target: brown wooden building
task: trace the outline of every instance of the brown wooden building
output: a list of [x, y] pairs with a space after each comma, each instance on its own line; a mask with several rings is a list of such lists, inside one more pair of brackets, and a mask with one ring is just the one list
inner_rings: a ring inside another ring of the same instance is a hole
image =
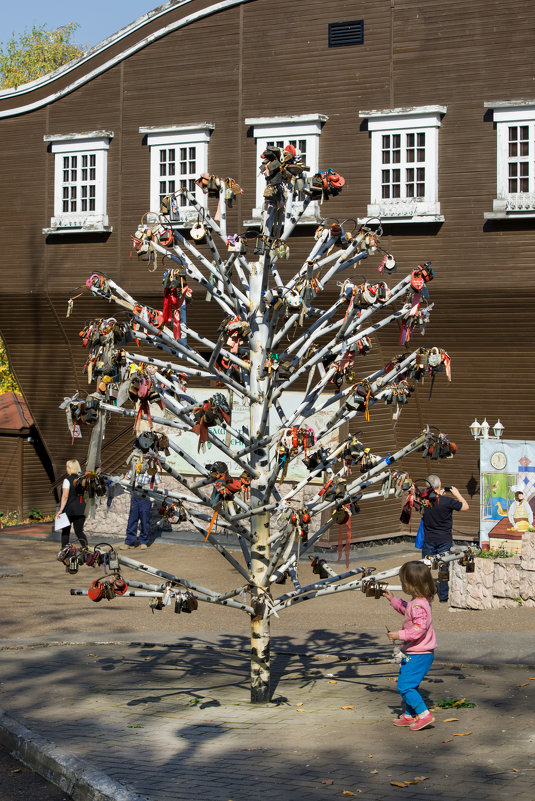
[[[535, 439], [531, 392], [535, 385], [532, 356], [535, 234], [535, 94], [532, 69], [534, 12], [532, 0], [471, 0], [361, 0], [304, 0], [292, 6], [278, 0], [180, 0], [157, 8], [51, 75], [0, 94], [0, 202], [4, 263], [0, 300], [0, 328], [15, 373], [59, 477], [66, 458], [85, 455], [88, 437], [72, 445], [59, 405], [64, 396], [87, 387], [81, 368], [86, 358], [77, 334], [84, 320], [109, 312], [87, 295], [75, 302], [73, 314], [66, 319], [66, 296], [96, 268], [107, 273], [135, 297], [155, 307], [161, 304], [161, 276], [130, 255], [130, 237], [144, 212], [154, 207], [160, 194], [190, 183], [202, 171], [235, 178], [245, 190], [231, 212], [229, 230], [239, 231], [259, 217], [258, 157], [267, 141], [297, 142], [312, 169], [333, 167], [348, 180], [342, 194], [316, 210], [299, 230], [290, 265], [308, 250], [318, 216], [382, 218], [384, 248], [394, 253], [402, 276], [424, 260], [431, 260], [437, 276], [430, 288], [434, 308], [424, 341], [416, 337], [410, 344], [440, 345], [452, 356], [453, 383], [437, 380], [430, 400], [424, 385], [393, 428], [389, 407], [374, 408], [365, 441], [380, 452], [405, 442], [427, 422], [437, 426], [459, 445], [457, 458], [437, 465], [444, 481], [472, 494], [478, 487], [478, 447], [467, 430], [474, 417], [503, 422], [507, 438]], [[355, 536], [369, 537], [400, 531], [397, 503], [370, 502], [354, 524]], [[221, 318], [199, 293], [190, 309], [188, 323], [213, 335]], [[107, 438], [104, 467], [121, 460], [132, 438], [128, 426], [116, 423]], [[380, 334], [368, 359], [373, 367], [400, 351], [396, 330]], [[458, 519], [459, 529], [477, 532], [478, 494], [469, 513]], [[414, 477], [425, 476], [435, 465], [415, 457], [408, 462]], [[377, 278], [377, 259], [363, 262], [362, 274]]]
[[14, 512], [18, 512], [19, 520], [29, 515], [33, 509], [47, 514], [55, 510], [55, 498], [52, 491], [53, 475], [49, 457], [42, 443], [33, 419], [22, 396], [13, 392], [6, 392], [0, 396], [0, 509], [3, 515]]

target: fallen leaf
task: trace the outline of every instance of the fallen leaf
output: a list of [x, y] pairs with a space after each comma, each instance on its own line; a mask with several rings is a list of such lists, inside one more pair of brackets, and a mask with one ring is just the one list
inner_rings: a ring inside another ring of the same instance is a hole
[[459, 706], [463, 704], [466, 700], [465, 696], [461, 699], [459, 699], [452, 704], [453, 707]]
[[373, 758], [373, 754], [368, 754], [368, 758]]
[[467, 736], [472, 734], [472, 732], [470, 730], [469, 732], [461, 733], [454, 733], [453, 736]]
[[300, 712], [301, 713], [305, 712], [305, 710], [301, 708], [297, 708], [296, 711], [296, 712]]
[[21, 768], [16, 768], [18, 769], [12, 769], [10, 772], [14, 774], [17, 773], [21, 773]]
[[431, 777], [425, 776], [416, 776], [418, 777], [414, 777], [415, 781], [419, 782], [420, 781], [424, 781], [430, 778]]
[[335, 680], [329, 680], [328, 683], [333, 684], [337, 683], [337, 681]]
[[144, 661], [150, 661], [151, 659], [151, 657], [146, 657], [145, 656]]
[[519, 687], [523, 687], [528, 686], [529, 682], [525, 682], [527, 683], [523, 683], [518, 685]]
[[535, 681], [535, 677], [530, 677], [529, 681], [530, 680], [531, 681]]
[[441, 742], [445, 743], [451, 742], [453, 741], [451, 737], [450, 739], [446, 739]]
[[351, 792], [353, 791], [344, 790], [342, 794], [345, 796], [355, 796], [355, 793]]
[[405, 783], [407, 785], [414, 785], [418, 784], [418, 781], [416, 780], [406, 780]]
[[443, 722], [452, 722], [460, 720], [457, 718], [447, 718], [446, 720], [445, 718]]
[[332, 779], [325, 779], [320, 782], [324, 785], [331, 785], [334, 783]]
[[370, 771], [370, 774], [377, 774], [380, 772], [376, 769], [374, 769]]
[[301, 707], [303, 706], [303, 702], [298, 702], [297, 704], [296, 702], [296, 707]]
[[347, 706], [342, 706], [341, 709], [344, 710], [354, 710], [355, 708], [355, 706], [349, 705]]
[[88, 656], [96, 658], [98, 658], [98, 655], [97, 654], [89, 653]]
[[389, 783], [393, 786], [404, 788], [409, 785], [406, 783], [408, 782], [392, 781]]

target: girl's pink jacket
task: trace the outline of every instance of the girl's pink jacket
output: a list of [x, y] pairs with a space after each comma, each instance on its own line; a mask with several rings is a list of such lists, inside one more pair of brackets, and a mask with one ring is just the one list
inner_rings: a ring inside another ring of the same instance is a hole
[[394, 597], [390, 603], [394, 609], [405, 616], [402, 627], [399, 633], [399, 637], [402, 642], [401, 650], [406, 653], [419, 654], [432, 653], [436, 646], [436, 638], [433, 626], [431, 605], [426, 598], [413, 598], [410, 602]]

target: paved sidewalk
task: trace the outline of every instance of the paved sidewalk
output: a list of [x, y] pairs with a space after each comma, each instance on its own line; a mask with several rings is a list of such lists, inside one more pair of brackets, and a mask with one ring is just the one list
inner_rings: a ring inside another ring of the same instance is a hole
[[[396, 729], [391, 723], [400, 706], [384, 623], [394, 626], [398, 617], [385, 602], [368, 599], [361, 593], [346, 593], [309, 604], [300, 604], [272, 623], [273, 702], [261, 707], [249, 705], [248, 617], [205, 603], [194, 614], [174, 615], [169, 609], [152, 615], [145, 600], [128, 598], [95, 604], [83, 597], [69, 597], [69, 586], [87, 587], [95, 574], [89, 569], [70, 577], [56, 560], [56, 543], [1, 536], [3, 565], [0, 591], [4, 612], [0, 665], [0, 741], [61, 787], [76, 801], [222, 801], [325, 801], [352, 795], [371, 801], [398, 799], [501, 801], [509, 795], [519, 801], [534, 801], [535, 765], [533, 707], [535, 691], [534, 621], [531, 609], [497, 610], [492, 614], [451, 610], [436, 603], [434, 613], [439, 640], [437, 659], [422, 687], [431, 701], [465, 698], [477, 705], [473, 708], [437, 709], [435, 726], [417, 733]], [[233, 587], [237, 577], [218, 553], [162, 542], [149, 549], [150, 562], [208, 586]], [[413, 557], [414, 548], [396, 543], [357, 554], [354, 563], [387, 567]], [[306, 562], [299, 567], [304, 578], [313, 574]]]
[[248, 704], [248, 642], [241, 636], [185, 636], [150, 644], [116, 644], [12, 645], [0, 651], [0, 705], [9, 715], [142, 798], [154, 801], [250, 801], [307, 799], [321, 801], [353, 793], [370, 801], [389, 801], [403, 796], [403, 788], [390, 782], [417, 781], [405, 788], [411, 799], [466, 799], [500, 801], [509, 794], [519, 801], [533, 801], [535, 726], [532, 713], [535, 690], [535, 670], [502, 665], [492, 669], [435, 663], [423, 687], [431, 700], [466, 698], [477, 705], [472, 709], [436, 709], [436, 725], [418, 733], [394, 728], [391, 721], [400, 704], [395, 685], [397, 668], [388, 661], [389, 653], [377, 634], [362, 635], [362, 653], [374, 652], [375, 658], [341, 657], [308, 647], [300, 649], [286, 638], [274, 642], [272, 703], [259, 707]]

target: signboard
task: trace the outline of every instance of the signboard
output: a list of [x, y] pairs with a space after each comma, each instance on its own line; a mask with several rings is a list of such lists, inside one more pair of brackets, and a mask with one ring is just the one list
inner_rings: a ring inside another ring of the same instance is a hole
[[526, 531], [535, 531], [533, 524], [535, 505], [535, 441], [480, 439], [480, 472], [481, 476], [480, 495], [481, 499], [480, 520], [480, 532], [481, 542], [489, 542], [491, 548], [504, 547], [507, 551], [520, 552], [522, 534]]
[[[155, 430], [164, 430], [170, 440], [204, 466], [218, 460], [226, 462], [231, 473], [236, 475], [243, 470], [215, 445], [209, 442], [199, 451], [199, 437], [191, 432], [180, 432], [176, 429], [155, 425]], [[244, 433], [248, 438], [250, 424], [248, 403], [242, 401], [241, 397], [235, 394], [233, 400], [231, 422], [232, 428]], [[339, 408], [339, 402], [334, 402], [327, 409], [306, 418], [305, 425], [311, 427], [316, 433], [326, 425]], [[287, 418], [292, 414], [304, 399], [303, 392], [285, 392], [280, 399], [280, 405]], [[286, 481], [300, 481], [308, 476], [308, 471], [302, 460], [304, 453], [291, 460], [287, 473]], [[245, 447], [240, 439], [227, 433], [223, 427], [210, 427], [210, 432], [227, 445], [232, 451], [237, 452]], [[189, 463], [173, 450], [167, 460], [172, 467], [183, 474], [194, 474], [195, 472]], [[193, 389], [194, 396], [199, 403], [214, 395], [214, 388]], [[282, 430], [278, 413], [272, 408], [269, 415], [270, 432]], [[326, 448], [335, 447], [338, 443], [338, 430], [321, 439], [321, 446]], [[329, 393], [320, 396], [319, 406], [333, 395]], [[279, 439], [278, 436], [271, 453], [274, 454]], [[224, 390], [225, 397], [229, 398], [229, 392]], [[161, 414], [161, 410], [155, 412]]]

